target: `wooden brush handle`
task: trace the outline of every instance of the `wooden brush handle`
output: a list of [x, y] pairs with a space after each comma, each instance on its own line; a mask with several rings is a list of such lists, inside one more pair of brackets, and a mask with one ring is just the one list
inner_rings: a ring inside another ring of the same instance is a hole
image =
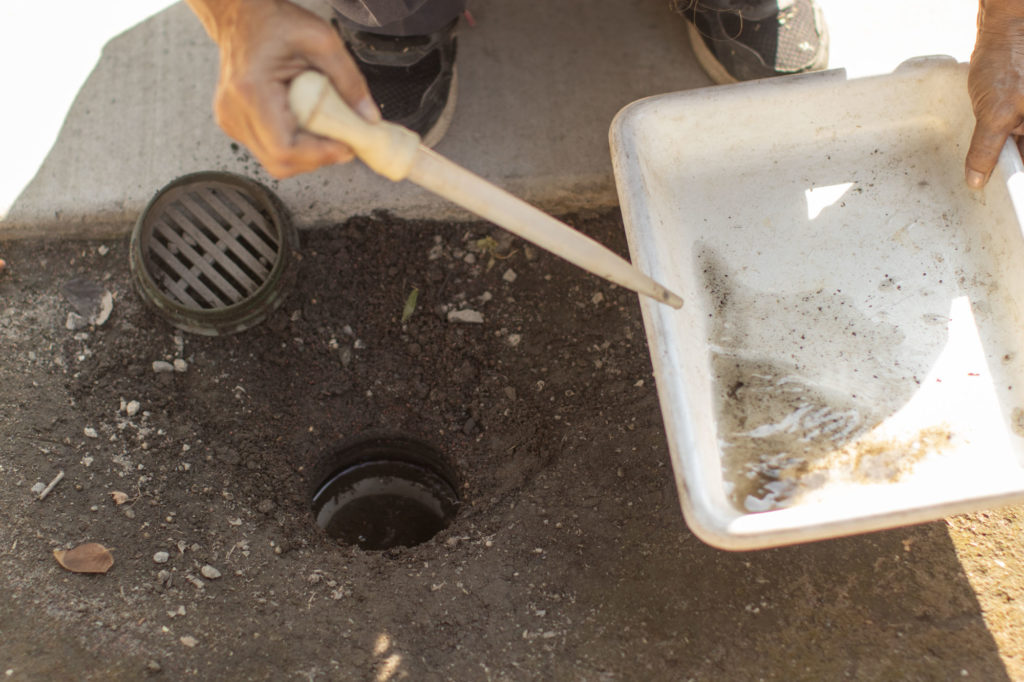
[[404, 180], [408, 175], [420, 145], [420, 138], [415, 132], [390, 122], [369, 123], [346, 104], [326, 77], [317, 71], [306, 71], [292, 81], [289, 92], [289, 103], [301, 127], [313, 133], [339, 141], [349, 146], [366, 165], [376, 172], [394, 181]]

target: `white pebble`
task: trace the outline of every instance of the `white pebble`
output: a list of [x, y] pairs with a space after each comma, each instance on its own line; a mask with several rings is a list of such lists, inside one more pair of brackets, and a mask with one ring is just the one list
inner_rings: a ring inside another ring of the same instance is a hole
[[184, 359], [178, 358], [173, 361], [173, 370], [177, 372], [182, 373], [186, 371], [188, 367], [187, 363]]
[[69, 312], [65, 324], [65, 328], [70, 331], [80, 329], [88, 325], [87, 320], [76, 312]]
[[465, 310], [451, 311], [447, 314], [447, 320], [450, 322], [457, 322], [475, 324], [483, 323], [484, 319], [483, 314], [477, 311], [466, 309]]
[[46, 484], [42, 482], [37, 482], [31, 489], [32, 493], [37, 495], [41, 493], [46, 488]]
[[161, 361], [154, 361], [152, 364], [152, 368], [155, 373], [170, 373], [175, 371], [175, 367], [170, 363], [165, 361], [159, 360]]
[[203, 566], [200, 570], [201, 574], [207, 579], [214, 580], [220, 578], [222, 574], [219, 570], [212, 566], [207, 564]]
[[194, 637], [186, 635], [181, 637], [180, 640], [183, 645], [190, 648], [197, 646], [198, 642]]
[[83, 430], [84, 435], [89, 438], [94, 438], [92, 439], [98, 438], [98, 434], [95, 428], [91, 427], [85, 427]]
[[127, 416], [132, 417], [136, 415], [139, 411], [141, 407], [139, 401], [133, 400], [126, 404], [125, 409]]
[[519, 345], [522, 339], [521, 334], [511, 334], [507, 337], [507, 341], [510, 346], [515, 347]]
[[165, 551], [157, 551], [153, 556], [153, 562], [160, 564], [166, 563], [169, 559], [169, 553]]
[[502, 279], [508, 283], [512, 283], [516, 281], [517, 275], [514, 270], [510, 268], [503, 274]]

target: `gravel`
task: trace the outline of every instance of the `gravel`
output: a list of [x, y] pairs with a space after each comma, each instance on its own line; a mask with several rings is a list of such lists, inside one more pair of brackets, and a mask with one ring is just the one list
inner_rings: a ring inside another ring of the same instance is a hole
[[206, 578], [210, 580], [214, 580], [220, 578], [222, 574], [219, 570], [212, 566], [207, 564], [200, 569], [200, 573]]
[[480, 324], [484, 322], [483, 314], [477, 311], [469, 309], [463, 309], [465, 310], [451, 311], [447, 314], [447, 320], [450, 322], [454, 322], [474, 324]]

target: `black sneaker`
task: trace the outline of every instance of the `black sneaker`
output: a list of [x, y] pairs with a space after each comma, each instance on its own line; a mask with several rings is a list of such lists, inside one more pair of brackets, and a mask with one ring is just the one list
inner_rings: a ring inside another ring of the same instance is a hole
[[404, 36], [390, 36], [352, 29], [339, 21], [335, 24], [365, 78], [384, 119], [407, 127], [420, 135], [423, 144], [429, 147], [436, 145], [448, 130], [454, 110], [457, 88], [457, 73], [455, 67], [456, 43], [455, 30], [458, 18], [437, 32], [426, 35]]
[[828, 66], [828, 35], [821, 9], [815, 0], [673, 0], [673, 7], [686, 18], [692, 47], [701, 66], [715, 82], [720, 84], [821, 70]]

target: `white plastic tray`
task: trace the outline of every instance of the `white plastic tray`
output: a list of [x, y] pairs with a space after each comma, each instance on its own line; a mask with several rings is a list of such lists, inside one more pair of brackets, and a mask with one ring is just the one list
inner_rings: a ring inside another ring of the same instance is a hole
[[848, 81], [842, 70], [670, 94], [634, 102], [619, 113], [611, 128], [611, 152], [633, 263], [685, 297], [682, 311], [642, 299], [642, 309], [683, 512], [692, 530], [708, 544], [731, 550], [763, 548], [927, 521], [964, 511], [1024, 500], [1024, 242], [1016, 206], [1024, 209], [1024, 172], [1016, 148], [1008, 144], [986, 191], [972, 193], [963, 182], [963, 160], [974, 122], [966, 92], [966, 67], [948, 58], [922, 58], [906, 63], [890, 75]]

